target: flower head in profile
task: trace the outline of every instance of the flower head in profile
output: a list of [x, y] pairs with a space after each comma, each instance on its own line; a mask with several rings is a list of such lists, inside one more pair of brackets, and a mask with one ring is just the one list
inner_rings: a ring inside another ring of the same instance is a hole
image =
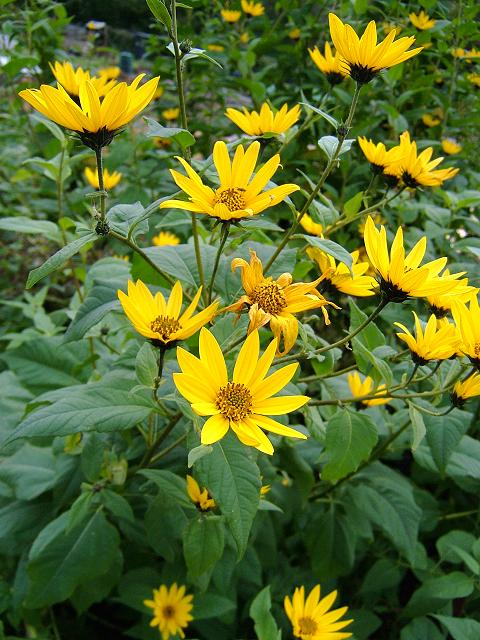
[[444, 360], [450, 358], [456, 354], [460, 343], [460, 337], [457, 328], [447, 320], [438, 320], [434, 314], [431, 315], [423, 331], [418, 315], [413, 311], [415, 322], [415, 336], [401, 323], [395, 321], [394, 325], [400, 328], [403, 333], [396, 333], [397, 337], [406, 343], [411, 353], [414, 364], [423, 365], [432, 360]]
[[220, 13], [224, 21], [229, 23], [233, 23], [237, 22], [240, 18], [241, 16], [241, 12], [236, 10], [222, 9]]
[[289, 109], [287, 104], [283, 105], [280, 110], [275, 113], [267, 103], [263, 103], [259, 111], [253, 110], [250, 112], [243, 106], [243, 112], [233, 108], [227, 108], [225, 114], [234, 123], [243, 131], [249, 135], [254, 136], [260, 136], [271, 133], [278, 134], [284, 133], [294, 125], [299, 120], [301, 108], [299, 104]]
[[[385, 384], [382, 384], [375, 388], [373, 379], [369, 376], [366, 376], [363, 381], [358, 371], [347, 374], [347, 380], [352, 396], [356, 398], [359, 398], [358, 403], [365, 406], [377, 406], [387, 404], [392, 400], [389, 396], [388, 398]], [[369, 395], [375, 395], [375, 398], [365, 399], [362, 398]]]
[[401, 158], [402, 148], [398, 145], [387, 151], [385, 145], [381, 142], [376, 144], [371, 140], [369, 140], [365, 137], [358, 137], [358, 141], [360, 148], [371, 165], [372, 171], [377, 174], [381, 173], [389, 166]]
[[190, 475], [186, 475], [187, 487], [187, 492], [192, 502], [202, 511], [207, 511], [215, 508], [216, 506], [215, 500], [211, 497], [207, 489], [205, 487], [202, 491], [199, 485], [195, 479]]
[[61, 86], [55, 88], [49, 85], [42, 85], [40, 89], [27, 89], [22, 91], [18, 94], [34, 108], [51, 120], [68, 129], [77, 132], [83, 144], [95, 150], [109, 144], [122, 127], [128, 123], [150, 103], [156, 90], [159, 78], [153, 78], [140, 87], [140, 83], [145, 74], [139, 74], [129, 86], [123, 82], [117, 84], [105, 94], [102, 101], [93, 83], [88, 79], [80, 85], [79, 104], [75, 102]]
[[182, 373], [173, 373], [174, 382], [178, 390], [191, 404], [193, 410], [200, 416], [210, 416], [204, 424], [201, 433], [201, 444], [212, 444], [223, 438], [230, 427], [242, 443], [256, 448], [262, 452], [272, 454], [274, 450], [263, 429], [279, 435], [304, 439], [306, 435], [276, 421], [268, 416], [284, 415], [298, 409], [308, 402], [309, 398], [303, 395], [272, 397], [287, 385], [295, 373], [299, 363], [287, 365], [266, 377], [275, 355], [277, 345], [275, 338], [269, 345], [263, 355], [259, 357], [260, 344], [258, 331], [253, 331], [246, 339], [238, 354], [231, 381], [228, 375], [224, 357], [220, 347], [212, 333], [204, 328], [200, 333], [199, 345], [200, 357], [198, 358], [181, 348], [177, 347], [177, 359]]
[[336, 590], [321, 599], [321, 586], [316, 584], [305, 600], [305, 586], [295, 588], [292, 600], [287, 595], [284, 600], [285, 611], [292, 625], [294, 637], [303, 640], [341, 640], [352, 637], [352, 633], [340, 631], [352, 623], [353, 619], [339, 620], [347, 612], [348, 606], [330, 610], [337, 596]]
[[448, 276], [438, 274], [446, 267], [447, 258], [441, 258], [421, 265], [427, 246], [427, 239], [424, 235], [415, 245], [411, 251], [406, 256], [403, 238], [403, 231], [400, 226], [397, 231], [389, 253], [385, 226], [381, 225], [379, 231], [370, 216], [366, 220], [364, 236], [366, 250], [370, 261], [380, 279], [380, 290], [386, 300], [393, 302], [403, 302], [409, 297], [424, 297], [441, 294], [445, 294], [453, 290], [457, 286], [456, 273]]
[[243, 12], [254, 17], [263, 15], [265, 10], [262, 2], [256, 2], [252, 0], [241, 0], [241, 5]]
[[458, 381], [455, 385], [451, 397], [452, 404], [457, 407], [460, 407], [464, 405], [466, 401], [474, 397], [480, 396], [480, 372], [475, 372], [466, 379], [462, 381]]
[[307, 250], [307, 254], [317, 265], [324, 279], [323, 283], [330, 289], [334, 289], [342, 293], [353, 296], [366, 297], [374, 295], [377, 284], [374, 278], [366, 274], [370, 266], [368, 262], [358, 262], [359, 252], [355, 251], [351, 252], [352, 262], [351, 272], [343, 262], [336, 263], [335, 258], [325, 253], [318, 248], [310, 246]]
[[329, 12], [329, 21], [331, 38], [337, 51], [345, 62], [345, 68], [350, 76], [359, 84], [365, 84], [372, 80], [381, 70], [389, 68], [419, 54], [423, 47], [408, 50], [415, 40], [413, 36], [400, 38], [394, 42], [396, 32], [393, 30], [377, 45], [377, 33], [375, 21], [370, 21], [363, 35], [359, 38], [351, 26], [342, 22], [335, 14]]
[[422, 121], [424, 125], [430, 128], [436, 126], [441, 123], [441, 118], [438, 114], [430, 113], [426, 113], [422, 115]]
[[428, 30], [434, 27], [437, 21], [428, 16], [425, 11], [421, 10], [418, 15], [412, 12], [409, 15], [410, 22], [419, 30]]
[[163, 347], [167, 345], [172, 346], [176, 341], [188, 339], [212, 319], [216, 312], [219, 302], [214, 302], [194, 316], [194, 313], [201, 295], [201, 287], [182, 315], [181, 311], [183, 299], [182, 287], [179, 281], [175, 282], [167, 302], [160, 291], [153, 296], [149, 289], [140, 279], [136, 282], [128, 281], [128, 295], [118, 289], [118, 297], [125, 313], [136, 329], [140, 334], [152, 341], [155, 345]]
[[311, 49], [308, 49], [311, 59], [321, 72], [324, 73], [329, 84], [333, 86], [342, 82], [348, 73], [341, 57], [338, 52], [333, 55], [332, 50], [329, 43], [326, 41], [323, 55], [316, 46]]
[[[478, 294], [479, 289], [468, 284], [468, 278], [464, 278], [460, 279], [464, 272], [456, 273], [456, 287], [449, 293], [437, 295], [427, 296], [427, 301], [429, 305], [431, 312], [435, 314], [437, 318], [441, 318], [447, 315], [451, 310], [454, 301], [468, 303], [472, 297], [474, 297]], [[449, 269], [445, 269], [441, 276], [449, 276], [450, 272]]]
[[319, 236], [323, 237], [323, 233], [324, 229], [322, 224], [315, 222], [309, 214], [305, 213], [300, 219], [300, 223], [301, 225], [307, 233], [312, 235]]
[[[103, 175], [104, 189], [108, 191], [114, 188], [120, 181], [122, 177], [122, 173], [115, 171], [111, 173], [105, 167], [103, 170]], [[86, 167], [84, 173], [87, 180], [92, 187], [97, 190], [100, 188], [99, 185], [98, 171], [89, 167]]]
[[114, 87], [116, 83], [116, 79], [107, 77], [99, 73], [99, 77], [91, 76], [89, 71], [85, 70], [81, 67], [74, 68], [71, 63], [55, 61], [53, 65], [49, 63], [53, 74], [58, 83], [64, 88], [67, 93], [77, 101], [79, 96], [81, 85], [87, 80], [91, 82], [95, 88], [99, 97], [105, 96], [108, 91]]
[[441, 140], [441, 145], [444, 152], [449, 155], [454, 155], [460, 153], [462, 150], [462, 146], [453, 138], [445, 138]]
[[[292, 283], [292, 275], [284, 272], [277, 280], [263, 275], [263, 266], [255, 251], [250, 250], [250, 264], [242, 258], [235, 258], [232, 262], [232, 270], [241, 267], [241, 279], [245, 293], [237, 301], [224, 310], [240, 313], [247, 307], [250, 321], [248, 329], [248, 333], [268, 324], [278, 342], [278, 355], [284, 355], [289, 352], [294, 345], [298, 335], [298, 321], [294, 315], [307, 310], [321, 308], [327, 325], [329, 322], [328, 315], [325, 306], [329, 304], [338, 308], [324, 298], [316, 288], [324, 276], [310, 283]], [[283, 338], [283, 350], [281, 348]]]
[[233, 160], [231, 162], [226, 144], [222, 141], [217, 141], [214, 146], [213, 155], [214, 164], [218, 174], [220, 186], [214, 190], [203, 183], [200, 177], [186, 161], [177, 156], [187, 174], [188, 178], [175, 170], [171, 170], [172, 177], [179, 188], [186, 192], [190, 198], [188, 201], [170, 200], [162, 202], [159, 208], [177, 208], [198, 213], [203, 213], [223, 221], [238, 220], [256, 215], [281, 202], [289, 195], [300, 188], [295, 184], [282, 185], [263, 191], [280, 165], [280, 157], [277, 153], [265, 163], [252, 177], [259, 156], [260, 143], [254, 140], [245, 151], [242, 145], [237, 146]]
[[172, 107], [174, 108], [169, 108], [162, 111], [162, 115], [164, 119], [168, 121], [172, 121], [177, 120], [180, 114], [180, 109], [177, 107]]
[[476, 367], [480, 368], [480, 308], [477, 296], [473, 296], [468, 305], [458, 300], [454, 300], [452, 304], [452, 312], [455, 323], [461, 335], [460, 352], [467, 356]]
[[180, 244], [180, 240], [178, 236], [168, 231], [162, 231], [152, 238], [153, 245], [158, 246], [172, 246]]
[[179, 587], [174, 582], [169, 588], [165, 585], [161, 585], [158, 589], [153, 589], [153, 599], [144, 600], [144, 605], [153, 610], [153, 618], [150, 623], [150, 627], [158, 627], [162, 636], [162, 640], [168, 640], [178, 634], [181, 638], [185, 638], [184, 629], [188, 627], [188, 623], [194, 618], [190, 613], [193, 607], [193, 595], [186, 595], [186, 589], [184, 585]]

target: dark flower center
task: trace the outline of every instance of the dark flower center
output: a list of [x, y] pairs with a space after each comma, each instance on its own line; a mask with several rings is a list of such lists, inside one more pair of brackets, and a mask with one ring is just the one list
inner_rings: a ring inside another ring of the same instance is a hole
[[318, 626], [316, 622], [312, 618], [308, 617], [301, 617], [298, 622], [299, 626], [299, 630], [301, 635], [313, 635], [317, 632]]
[[388, 280], [381, 278], [380, 283], [380, 290], [384, 297], [390, 302], [401, 303], [408, 299], [408, 294], [401, 289], [395, 284]]
[[360, 84], [365, 84], [369, 82], [376, 76], [378, 72], [367, 66], [356, 64], [349, 64], [349, 74], [353, 80]]
[[169, 340], [172, 334], [178, 331], [182, 328], [178, 320], [172, 317], [159, 315], [150, 323], [150, 329], [154, 332], [158, 334], [161, 340], [165, 341]]
[[169, 619], [173, 618], [175, 614], [175, 610], [173, 606], [169, 605], [165, 605], [167, 606], [163, 607], [162, 611], [164, 618]]
[[253, 401], [252, 396], [248, 388], [241, 383], [228, 382], [226, 386], [220, 388], [217, 394], [215, 404], [224, 417], [234, 422], [238, 422], [252, 413], [252, 407]]

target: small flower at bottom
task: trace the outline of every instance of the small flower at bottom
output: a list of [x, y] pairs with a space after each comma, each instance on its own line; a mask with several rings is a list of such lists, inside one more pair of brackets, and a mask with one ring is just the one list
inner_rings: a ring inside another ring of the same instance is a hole
[[353, 622], [353, 619], [339, 620], [348, 611], [348, 607], [342, 607], [334, 610], [330, 610], [337, 596], [337, 590], [320, 599], [321, 589], [320, 585], [316, 585], [305, 599], [305, 586], [295, 588], [292, 599], [285, 595], [284, 608], [293, 628], [293, 635], [302, 640], [341, 640], [352, 637], [352, 633], [340, 631]]
[[460, 336], [457, 328], [446, 320], [437, 320], [436, 316], [432, 314], [429, 319], [424, 330], [416, 313], [413, 311], [415, 322], [415, 336], [401, 323], [395, 321], [394, 325], [400, 328], [405, 333], [396, 333], [397, 337], [406, 343], [411, 353], [414, 364], [423, 365], [432, 360], [442, 360], [449, 359], [457, 353], [460, 343]]
[[[103, 171], [103, 175], [104, 189], [108, 191], [114, 188], [120, 181], [122, 177], [122, 173], [115, 171], [111, 173], [105, 168]], [[99, 190], [99, 182], [98, 173], [96, 169], [91, 169], [90, 167], [86, 167], [84, 173], [85, 176], [90, 185], [95, 189]]]
[[324, 73], [330, 85], [335, 85], [342, 82], [348, 74], [342, 61], [341, 55], [340, 57], [338, 53], [333, 54], [330, 44], [326, 41], [324, 48], [324, 56], [316, 46], [311, 49], [307, 49], [312, 60], [319, 70]]
[[210, 495], [207, 489], [205, 487], [202, 491], [196, 480], [192, 476], [188, 475], [186, 476], [187, 486], [187, 492], [190, 498], [195, 505], [202, 511], [207, 511], [215, 508], [216, 504], [214, 499]]
[[161, 231], [160, 233], [152, 238], [152, 241], [155, 246], [169, 246], [176, 245], [180, 244], [180, 239], [174, 234], [168, 231]]
[[[354, 372], [347, 375], [347, 381], [353, 397], [359, 397], [359, 403], [366, 406], [374, 406], [386, 404], [390, 402], [391, 398], [386, 395], [386, 389], [385, 384], [380, 385], [374, 389], [373, 380], [370, 376], [366, 376], [363, 382], [362, 381], [359, 372]], [[361, 399], [362, 397], [368, 395], [374, 395], [379, 397], [368, 399]]]
[[185, 638], [184, 630], [193, 617], [190, 613], [193, 607], [193, 595], [186, 595], [186, 586], [177, 586], [176, 582], [168, 588], [166, 585], [162, 585], [157, 589], [153, 590], [153, 600], [144, 600], [145, 605], [153, 610], [153, 618], [150, 623], [150, 627], [158, 627], [162, 636], [162, 640], [166, 640], [178, 634], [181, 638]]
[[179, 281], [176, 282], [167, 302], [160, 291], [153, 296], [149, 289], [140, 279], [136, 283], [128, 280], [128, 295], [118, 289], [118, 297], [125, 313], [136, 329], [140, 334], [152, 341], [154, 345], [164, 347], [179, 340], [186, 340], [212, 319], [216, 312], [219, 302], [214, 302], [197, 314], [193, 315], [201, 296], [201, 287], [187, 308], [181, 316], [183, 296], [182, 286]]
[[480, 396], [480, 373], [475, 372], [463, 381], [458, 381], [455, 385], [451, 397], [452, 404], [455, 406], [460, 407], [468, 400], [474, 397]]
[[190, 403], [196, 414], [209, 417], [204, 424], [201, 433], [201, 444], [212, 444], [223, 438], [231, 427], [243, 444], [254, 447], [267, 454], [273, 454], [273, 446], [262, 429], [280, 435], [305, 439], [305, 435], [272, 419], [267, 416], [284, 415], [298, 409], [308, 402], [308, 396], [273, 396], [287, 385], [295, 373], [299, 363], [287, 365], [265, 378], [274, 358], [277, 344], [275, 339], [269, 344], [263, 355], [259, 357], [260, 344], [258, 331], [252, 332], [245, 341], [237, 357], [231, 382], [228, 375], [224, 357], [217, 341], [211, 332], [204, 328], [200, 332], [199, 347], [200, 359], [181, 348], [177, 347], [177, 359], [182, 372], [173, 374], [174, 382], [178, 390]]

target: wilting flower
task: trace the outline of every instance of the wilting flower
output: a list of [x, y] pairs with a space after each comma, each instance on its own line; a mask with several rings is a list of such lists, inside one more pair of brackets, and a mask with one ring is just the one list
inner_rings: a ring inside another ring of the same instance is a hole
[[[263, 266], [255, 251], [250, 250], [250, 264], [241, 258], [235, 258], [232, 262], [232, 271], [240, 266], [242, 283], [245, 293], [238, 301], [225, 308], [225, 311], [233, 311], [240, 314], [245, 307], [249, 309], [249, 333], [260, 327], [269, 324], [272, 331], [278, 342], [278, 355], [284, 355], [289, 352], [294, 345], [298, 334], [298, 322], [294, 314], [321, 307], [326, 323], [329, 324], [328, 316], [325, 306], [332, 303], [327, 300], [315, 289], [325, 276], [309, 283], [292, 283], [292, 275], [284, 272], [277, 280], [263, 275]], [[283, 350], [280, 348], [283, 337]]]
[[198, 506], [201, 511], [207, 511], [216, 507], [215, 501], [210, 495], [207, 489], [205, 487], [202, 491], [196, 480], [192, 476], [188, 475], [186, 476], [187, 484], [187, 492], [190, 498], [194, 504]]
[[296, 27], [292, 29], [288, 32], [289, 39], [296, 40], [300, 39], [301, 35], [301, 31], [299, 28]]
[[179, 340], [186, 340], [212, 319], [216, 312], [219, 302], [214, 302], [197, 314], [193, 315], [201, 295], [201, 286], [189, 305], [181, 316], [183, 296], [182, 287], [178, 280], [175, 284], [166, 303], [163, 293], [157, 292], [154, 297], [148, 288], [140, 279], [136, 283], [128, 280], [128, 295], [118, 289], [118, 297], [125, 313], [138, 332], [158, 346], [164, 346]]
[[221, 11], [221, 15], [224, 21], [231, 23], [235, 23], [236, 22], [240, 19], [241, 15], [241, 11], [234, 10], [222, 9]]
[[263, 15], [265, 10], [263, 4], [260, 2], [255, 2], [251, 0], [241, 0], [241, 5], [243, 12], [254, 17]]
[[422, 115], [422, 122], [428, 127], [432, 127], [436, 126], [441, 123], [441, 118], [438, 116], [434, 114], [427, 113]]
[[162, 231], [151, 239], [155, 246], [169, 246], [176, 245], [180, 244], [180, 239], [174, 234], [168, 231]]
[[184, 630], [193, 618], [190, 613], [193, 607], [192, 601], [194, 596], [186, 594], [186, 590], [185, 586], [178, 587], [175, 582], [169, 589], [166, 585], [162, 585], [157, 589], [153, 589], [153, 600], [144, 600], [144, 604], [153, 610], [153, 618], [149, 625], [152, 627], [158, 627], [162, 636], [162, 640], [167, 640], [172, 636], [180, 635], [181, 639], [185, 637]]
[[376, 144], [371, 140], [369, 140], [365, 137], [358, 137], [358, 142], [361, 149], [371, 166], [374, 173], [381, 173], [389, 166], [400, 159], [402, 152], [401, 146], [396, 146], [387, 151], [385, 145], [381, 142]]
[[139, 74], [129, 86], [123, 82], [116, 84], [105, 96], [101, 102], [99, 95], [92, 82], [87, 80], [81, 84], [79, 98], [80, 106], [75, 102], [61, 86], [55, 88], [48, 85], [42, 85], [40, 89], [27, 89], [22, 91], [18, 94], [39, 112], [58, 124], [74, 131], [78, 132], [80, 138], [85, 145], [93, 149], [98, 149], [109, 144], [122, 127], [128, 123], [149, 104], [155, 92], [159, 78], [153, 78], [138, 89], [138, 86], [145, 74]]
[[324, 56], [316, 46], [312, 49], [308, 49], [311, 59], [319, 69], [321, 71], [326, 75], [328, 81], [332, 86], [341, 82], [348, 74], [344, 64], [342, 64], [342, 58], [337, 52], [333, 56], [330, 44], [326, 41], [324, 49]]
[[277, 341], [273, 340], [259, 359], [260, 342], [257, 330], [248, 336], [238, 354], [233, 373], [233, 380], [229, 381], [224, 357], [217, 341], [211, 332], [204, 328], [200, 333], [199, 345], [200, 359], [181, 348], [177, 347], [177, 359], [182, 373], [173, 373], [174, 382], [178, 390], [191, 404], [193, 410], [200, 416], [210, 416], [203, 425], [201, 433], [201, 444], [212, 444], [223, 438], [230, 427], [243, 444], [254, 447], [267, 454], [273, 454], [273, 446], [262, 429], [280, 435], [305, 439], [305, 435], [272, 419], [267, 416], [284, 415], [298, 409], [309, 401], [308, 397], [299, 395], [272, 397], [289, 383], [299, 363], [288, 364], [265, 378], [275, 356]]
[[434, 314], [431, 315], [426, 325], [424, 331], [416, 313], [413, 311], [415, 322], [415, 336], [401, 323], [397, 322], [393, 323], [403, 331], [403, 333], [396, 333], [397, 337], [406, 343], [411, 352], [412, 358], [416, 365], [423, 365], [432, 360], [444, 360], [450, 358], [455, 355], [459, 346], [460, 338], [456, 327], [447, 321], [438, 320]]
[[335, 14], [329, 12], [329, 21], [331, 37], [337, 51], [345, 61], [345, 66], [348, 73], [357, 83], [362, 84], [368, 83], [383, 69], [389, 68], [419, 54], [423, 47], [408, 50], [415, 40], [414, 36], [408, 37], [403, 37], [394, 42], [395, 31], [391, 31], [381, 43], [377, 44], [377, 34], [375, 21], [370, 21], [363, 35], [359, 38], [351, 26], [342, 22]]
[[375, 279], [369, 275], [365, 275], [370, 266], [368, 262], [358, 262], [359, 255], [359, 251], [355, 251], [351, 252], [352, 262], [351, 273], [347, 266], [341, 262], [337, 263], [333, 257], [314, 247], [308, 247], [307, 252], [308, 256], [316, 262], [323, 277], [327, 287], [333, 288], [344, 294], [355, 296], [364, 297], [375, 295], [374, 289], [377, 285]]
[[310, 215], [306, 213], [300, 218], [300, 223], [306, 232], [312, 235], [322, 236], [323, 232], [323, 226], [319, 223], [314, 222]]
[[441, 144], [443, 151], [449, 155], [454, 155], [460, 153], [462, 149], [462, 145], [458, 144], [456, 140], [452, 138], [445, 138], [441, 140]]
[[[122, 177], [122, 173], [115, 171], [111, 173], [105, 167], [103, 170], [103, 175], [104, 189], [108, 191], [109, 190], [114, 188], [120, 181]], [[97, 190], [100, 188], [99, 185], [98, 171], [90, 168], [91, 167], [86, 167], [84, 173], [87, 180], [92, 187]]]
[[[454, 300], [461, 302], [467, 303], [472, 297], [477, 295], [479, 289], [468, 284], [468, 278], [460, 279], [465, 272], [456, 273], [457, 278], [456, 279], [457, 285], [452, 291], [445, 294], [427, 296], [427, 300], [432, 312], [438, 317], [444, 317], [452, 308], [452, 304]], [[442, 277], [450, 275], [450, 271], [446, 268], [442, 274]]]
[[480, 309], [477, 295], [470, 299], [469, 306], [455, 299], [452, 304], [452, 313], [456, 324], [460, 332], [462, 340], [460, 347], [460, 351], [468, 357], [475, 366], [480, 367]]
[[[374, 406], [386, 404], [390, 402], [391, 398], [386, 395], [386, 387], [384, 383], [375, 388], [374, 387], [373, 379], [369, 376], [366, 376], [363, 382], [358, 371], [347, 374], [347, 380], [352, 396], [359, 399], [358, 403], [368, 406]], [[375, 395], [375, 398], [361, 400], [362, 397], [368, 395]]]
[[108, 81], [113, 79], [115, 80], [120, 76], [121, 72], [121, 71], [120, 67], [116, 66], [111, 66], [100, 69], [97, 74], [101, 77], [106, 77]]
[[475, 372], [463, 381], [458, 381], [455, 385], [451, 396], [452, 404], [455, 406], [460, 407], [469, 399], [480, 395], [480, 373]]
[[301, 109], [300, 105], [296, 105], [290, 109], [286, 103], [275, 114], [267, 103], [263, 103], [259, 112], [253, 110], [250, 112], [243, 106], [243, 112], [233, 108], [227, 108], [225, 115], [243, 131], [249, 135], [258, 136], [269, 133], [281, 134], [285, 132], [293, 126], [299, 118]]
[[403, 232], [400, 226], [397, 231], [389, 254], [385, 227], [382, 225], [379, 232], [370, 216], [366, 221], [364, 236], [365, 246], [369, 259], [380, 278], [380, 290], [386, 299], [393, 302], [402, 302], [409, 297], [424, 297], [446, 293], [454, 289], [456, 285], [456, 275], [440, 276], [440, 272], [446, 266], [447, 258], [442, 258], [420, 265], [426, 251], [427, 241], [426, 236], [423, 236], [406, 256], [403, 240]]
[[80, 92], [80, 86], [87, 80], [91, 82], [95, 88], [99, 97], [103, 97], [108, 91], [114, 87], [116, 83], [115, 79], [99, 75], [99, 77], [91, 77], [90, 72], [79, 67], [75, 69], [69, 62], [61, 63], [57, 61], [53, 64], [49, 63], [53, 74], [60, 85], [64, 88], [67, 93], [77, 100]]
[[330, 611], [337, 596], [337, 590], [320, 599], [321, 585], [316, 585], [305, 600], [305, 591], [304, 586], [296, 587], [292, 599], [286, 596], [284, 600], [284, 608], [293, 628], [293, 635], [302, 640], [341, 640], [352, 637], [352, 633], [339, 631], [350, 624], [354, 620], [339, 620], [347, 611], [349, 607], [343, 607]]
[[429, 17], [425, 12], [426, 11], [421, 10], [418, 15], [413, 12], [409, 14], [409, 18], [411, 22], [417, 29], [422, 30], [427, 30], [433, 28], [437, 21]]
[[275, 187], [266, 191], [262, 191], [271, 179], [280, 164], [280, 157], [277, 153], [265, 163], [252, 178], [261, 145], [255, 140], [245, 151], [242, 145], [237, 146], [232, 163], [226, 145], [223, 141], [217, 141], [214, 146], [213, 155], [214, 164], [218, 174], [220, 185], [215, 191], [203, 183], [200, 177], [186, 161], [177, 156], [188, 175], [187, 177], [174, 170], [170, 170], [175, 183], [190, 196], [190, 201], [170, 200], [162, 202], [159, 208], [177, 208], [199, 213], [203, 213], [221, 220], [238, 220], [256, 215], [268, 208], [280, 203], [289, 195], [300, 188], [296, 185], [290, 184]]

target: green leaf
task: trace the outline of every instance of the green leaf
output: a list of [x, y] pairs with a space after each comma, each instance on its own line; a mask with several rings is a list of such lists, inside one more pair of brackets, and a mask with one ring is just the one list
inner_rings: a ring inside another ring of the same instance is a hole
[[149, 228], [149, 224], [148, 219], [144, 217], [145, 213], [145, 209], [139, 201], [133, 204], [119, 204], [111, 208], [107, 213], [107, 219], [111, 228], [117, 232], [124, 236], [128, 236], [132, 226], [135, 225], [135, 230], [133, 234], [133, 240], [137, 235], [147, 233]]
[[193, 467], [196, 462], [206, 455], [210, 454], [213, 450], [212, 446], [208, 445], [200, 445], [195, 447], [189, 451], [188, 456], [188, 468]]
[[192, 614], [195, 620], [214, 618], [220, 618], [236, 610], [236, 603], [224, 596], [213, 593], [196, 593], [193, 603], [194, 606]]
[[425, 617], [418, 617], [420, 618], [415, 618], [401, 630], [400, 640], [444, 640], [444, 634], [442, 633], [434, 622]]
[[99, 322], [111, 311], [118, 310], [121, 308], [117, 293], [117, 289], [112, 288], [111, 283], [98, 282], [91, 290], [79, 308], [75, 317], [69, 326], [64, 336], [64, 342], [76, 341], [80, 339], [94, 326]]
[[214, 567], [221, 557], [223, 553], [224, 545], [224, 527], [223, 518], [216, 516], [210, 516], [200, 515], [190, 521], [183, 534], [183, 548], [186, 564], [192, 578], [197, 578]]
[[140, 384], [153, 388], [154, 380], [158, 374], [158, 349], [155, 349], [152, 345], [147, 342], [145, 342], [139, 350], [136, 357], [135, 364], [135, 370], [137, 378]]
[[243, 555], [247, 545], [251, 527], [259, 504], [259, 494], [261, 483], [259, 469], [253, 460], [249, 449], [240, 443], [232, 433], [228, 433], [221, 441], [214, 444], [212, 453], [198, 461], [195, 466], [201, 484], [207, 488], [226, 519], [236, 543], [239, 557]]
[[55, 469], [55, 459], [50, 448], [35, 447], [26, 443], [10, 457], [3, 460], [0, 466], [0, 481], [11, 486], [15, 496], [19, 500], [31, 500], [54, 486], [59, 479]]
[[319, 115], [327, 121], [336, 129], [338, 128], [339, 124], [339, 123], [334, 117], [322, 110], [306, 102], [300, 102], [300, 104], [305, 106], [312, 111], [318, 114]]
[[354, 528], [350, 526], [347, 518], [334, 507], [325, 512], [314, 516], [306, 523], [305, 534], [305, 540], [312, 569], [321, 581], [331, 580], [341, 575], [345, 575], [352, 569], [355, 558], [356, 532]]
[[159, 489], [168, 495], [180, 505], [183, 507], [194, 509], [194, 506], [189, 497], [187, 491], [187, 487], [185, 479], [168, 470], [150, 469], [145, 469], [138, 471], [138, 473], [157, 485]]
[[250, 605], [249, 614], [254, 621], [254, 627], [258, 640], [281, 640], [281, 632], [278, 628], [275, 620], [271, 612], [271, 601], [270, 586], [266, 586], [263, 590], [259, 592]]
[[461, 598], [469, 596], [473, 592], [474, 586], [474, 578], [458, 571], [455, 571], [448, 574], [437, 577], [427, 579], [414, 593], [406, 605], [404, 611], [404, 615], [409, 616], [418, 616], [426, 614], [439, 609], [444, 606], [446, 601], [450, 601], [456, 598]]
[[333, 257], [337, 260], [343, 263], [350, 269], [351, 269], [353, 262], [351, 254], [340, 245], [330, 240], [307, 235], [302, 236], [308, 244], [319, 249], [325, 253]]
[[179, 128], [169, 127], [164, 127], [154, 120], [152, 118], [144, 117], [144, 119], [147, 124], [147, 129], [144, 134], [149, 137], [171, 138], [176, 142], [184, 149], [193, 145], [196, 141], [193, 135], [187, 130]]
[[17, 233], [41, 235], [60, 244], [62, 243], [62, 237], [58, 225], [47, 220], [36, 220], [23, 216], [17, 216], [15, 217], [6, 217], [0, 218], [0, 229]]
[[100, 501], [104, 504], [105, 508], [118, 518], [133, 522], [135, 519], [133, 511], [128, 501], [124, 497], [113, 491], [108, 489], [103, 489], [100, 494]]
[[443, 625], [444, 625], [454, 640], [477, 640], [480, 636], [480, 622], [472, 619], [464, 618], [458, 618], [435, 614], [437, 615], [432, 615]]
[[425, 415], [423, 419], [426, 427], [426, 441], [429, 447], [434, 461], [441, 474], [445, 473], [447, 466], [452, 455], [469, 427], [471, 415], [457, 409], [444, 416], [433, 416]]
[[61, 128], [56, 124], [50, 120], [43, 116], [38, 113], [33, 113], [29, 115], [30, 120], [35, 124], [40, 124], [46, 127], [59, 142], [63, 145], [65, 142], [65, 136]]
[[172, 19], [164, 3], [160, 0], [146, 0], [148, 6], [150, 10], [156, 19], [162, 23], [167, 29], [170, 32], [172, 28]]
[[360, 191], [346, 202], [343, 208], [343, 212], [348, 219], [358, 213], [362, 204], [364, 191]]
[[28, 573], [30, 581], [26, 604], [29, 608], [39, 608], [63, 601], [70, 597], [79, 585], [89, 583], [107, 572], [117, 557], [119, 542], [119, 536], [115, 528], [108, 523], [103, 513], [97, 511], [82, 525], [66, 533], [62, 530], [56, 531], [54, 537], [46, 538], [42, 530], [30, 550], [28, 566]]
[[[355, 338], [371, 351], [380, 346], [385, 345], [385, 335], [378, 328], [375, 323], [370, 322]], [[351, 333], [367, 319], [367, 314], [361, 310], [353, 299], [349, 299], [350, 315], [349, 313], [350, 320], [349, 333]]]
[[[332, 160], [336, 152], [338, 146], [339, 140], [336, 136], [324, 136], [318, 140], [318, 145], [323, 152], [325, 153], [329, 160]], [[347, 152], [351, 149], [352, 144], [357, 140], [354, 139], [345, 139], [343, 142], [339, 152], [338, 157]]]
[[322, 470], [322, 479], [331, 482], [336, 482], [343, 477], [356, 470], [361, 462], [367, 458], [378, 440], [377, 428], [373, 422], [366, 414], [354, 413], [346, 409], [342, 409], [333, 415], [328, 422], [326, 431], [325, 450], [329, 460]]
[[363, 345], [357, 335], [351, 340], [354, 355], [359, 368], [363, 373], [367, 373], [371, 367], [378, 373], [378, 381], [383, 382], [389, 387], [393, 381], [393, 374], [388, 364], [382, 359], [376, 356], [374, 352], [370, 351], [367, 347]]
[[39, 267], [33, 270], [29, 273], [26, 285], [27, 289], [31, 288], [36, 283], [60, 267], [83, 247], [89, 243], [95, 241], [98, 237], [96, 233], [91, 232], [80, 238], [68, 244], [58, 251]]
[[75, 590], [70, 599], [78, 614], [81, 614], [88, 610], [92, 604], [105, 600], [114, 587], [116, 586], [122, 574], [123, 564], [123, 557], [119, 549], [116, 553], [113, 563], [105, 574], [98, 576], [93, 580], [79, 585]]
[[423, 440], [426, 434], [426, 427], [423, 418], [422, 414], [413, 406], [411, 402], [408, 402], [409, 414], [413, 430], [413, 438], [411, 446], [412, 451], [415, 452], [420, 444]]

